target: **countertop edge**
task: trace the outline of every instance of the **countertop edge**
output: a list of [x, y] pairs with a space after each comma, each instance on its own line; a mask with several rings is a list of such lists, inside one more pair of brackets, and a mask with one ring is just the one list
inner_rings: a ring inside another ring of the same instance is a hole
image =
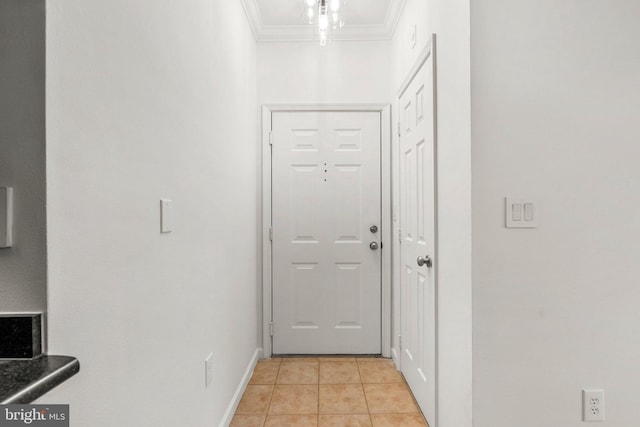
[[[29, 384], [14, 394], [3, 400], [0, 404], [27, 404], [32, 402], [79, 372], [80, 368], [80, 364], [78, 358], [73, 358], [68, 362], [53, 371], [45, 376]], [[50, 357], [57, 357], [55, 356], [47, 356]]]

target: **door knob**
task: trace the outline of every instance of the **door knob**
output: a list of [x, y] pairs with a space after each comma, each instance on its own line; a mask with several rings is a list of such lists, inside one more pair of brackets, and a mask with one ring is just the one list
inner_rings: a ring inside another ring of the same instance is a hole
[[417, 259], [417, 265], [420, 266], [426, 265], [429, 268], [431, 268], [433, 264], [432, 260], [429, 255], [427, 255], [423, 258], [422, 256], [418, 256]]
[[379, 247], [377, 242], [371, 242], [369, 246], [371, 250], [377, 250], [378, 248]]
[[370, 228], [371, 233], [376, 233], [378, 231], [378, 227], [376, 225], [372, 225]]

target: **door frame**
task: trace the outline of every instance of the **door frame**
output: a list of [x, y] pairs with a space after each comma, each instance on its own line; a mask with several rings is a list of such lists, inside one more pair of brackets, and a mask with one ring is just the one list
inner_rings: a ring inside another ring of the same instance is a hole
[[272, 113], [279, 112], [327, 111], [332, 112], [380, 112], [381, 158], [381, 239], [382, 244], [381, 253], [381, 355], [390, 358], [391, 346], [391, 317], [392, 243], [391, 239], [392, 233], [391, 130], [391, 104], [264, 104], [262, 108], [261, 146], [262, 184], [262, 222], [261, 226], [262, 236], [261, 255], [262, 277], [261, 295], [258, 300], [258, 306], [262, 302], [262, 353], [265, 358], [272, 356], [272, 343], [271, 328], [273, 316], [272, 291], [272, 248], [270, 236], [270, 229], [272, 222], [272, 158], [270, 138], [272, 125]]

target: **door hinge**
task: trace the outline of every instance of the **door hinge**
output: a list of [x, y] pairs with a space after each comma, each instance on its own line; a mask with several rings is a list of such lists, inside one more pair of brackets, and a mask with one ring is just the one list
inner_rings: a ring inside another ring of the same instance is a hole
[[399, 121], [397, 124], [397, 134], [399, 138], [401, 135], [401, 124]]
[[273, 135], [272, 131], [269, 131], [269, 145], [273, 145]]
[[402, 230], [400, 229], [398, 229], [398, 233], [399, 243], [402, 243]]
[[402, 349], [402, 337], [400, 334], [398, 337], [398, 345], [401, 353]]
[[274, 337], [274, 326], [272, 320], [269, 325], [270, 329], [270, 336]]
[[273, 228], [271, 227], [269, 227], [269, 240], [272, 241], [273, 241]]

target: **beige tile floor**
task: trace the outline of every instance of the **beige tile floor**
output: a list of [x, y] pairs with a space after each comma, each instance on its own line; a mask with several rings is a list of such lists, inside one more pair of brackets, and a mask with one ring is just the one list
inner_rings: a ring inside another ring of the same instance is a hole
[[402, 376], [396, 369], [392, 361], [384, 358], [324, 357], [306, 357], [302, 358], [274, 358], [259, 361], [231, 423], [231, 427], [420, 427], [428, 426]]

